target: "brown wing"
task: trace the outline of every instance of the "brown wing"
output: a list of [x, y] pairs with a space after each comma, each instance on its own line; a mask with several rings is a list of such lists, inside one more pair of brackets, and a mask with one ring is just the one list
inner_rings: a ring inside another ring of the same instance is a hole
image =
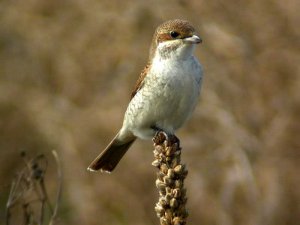
[[135, 95], [139, 90], [140, 90], [143, 85], [143, 83], [144, 79], [148, 72], [150, 65], [149, 63], [148, 65], [146, 65], [144, 69], [142, 71], [139, 77], [133, 90], [131, 94], [131, 100]]

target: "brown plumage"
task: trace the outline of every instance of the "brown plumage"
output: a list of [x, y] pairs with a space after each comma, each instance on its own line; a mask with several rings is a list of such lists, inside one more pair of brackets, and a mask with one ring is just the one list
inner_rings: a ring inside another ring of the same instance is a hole
[[148, 64], [142, 71], [139, 77], [133, 90], [131, 94], [131, 99], [132, 99], [142, 86], [143, 85], [143, 81], [147, 74], [150, 67], [150, 64]]
[[110, 172], [114, 169], [126, 152], [136, 139], [135, 137], [131, 139], [126, 142], [117, 140], [118, 135], [116, 135], [114, 139], [110, 142], [103, 152], [95, 158], [89, 167], [89, 170], [94, 171], [96, 171], [100, 169], [103, 171]]

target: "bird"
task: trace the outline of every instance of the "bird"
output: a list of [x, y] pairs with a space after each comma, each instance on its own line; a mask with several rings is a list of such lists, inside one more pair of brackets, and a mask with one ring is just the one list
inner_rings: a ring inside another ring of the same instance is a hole
[[194, 110], [199, 98], [203, 74], [202, 66], [194, 54], [196, 45], [203, 42], [196, 30], [189, 21], [180, 19], [173, 19], [165, 22], [158, 26], [154, 33], [149, 53], [149, 58], [148, 62], [142, 71], [132, 91], [131, 98], [125, 113], [122, 127], [113, 139], [108, 145], [92, 162], [87, 169], [90, 171], [112, 172], [115, 168], [121, 159], [137, 138], [144, 139], [151, 139], [158, 131], [162, 131], [168, 134], [172, 134], [184, 124], [191, 115]]

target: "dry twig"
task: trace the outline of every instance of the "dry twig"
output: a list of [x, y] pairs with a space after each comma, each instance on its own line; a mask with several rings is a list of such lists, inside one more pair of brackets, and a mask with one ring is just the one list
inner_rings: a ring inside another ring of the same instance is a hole
[[35, 224], [42, 225], [45, 221], [45, 211], [46, 205], [51, 217], [49, 225], [52, 225], [57, 213], [58, 204], [60, 199], [61, 187], [62, 180], [61, 169], [59, 161], [57, 154], [53, 151], [54, 156], [57, 164], [58, 182], [58, 192], [55, 206], [54, 211], [50, 202], [45, 184], [45, 176], [47, 169], [48, 165], [48, 161], [45, 156], [41, 154], [31, 159], [28, 159], [26, 153], [22, 151], [21, 155], [25, 165], [23, 169], [18, 173], [12, 183], [10, 192], [6, 207], [6, 224], [9, 225], [16, 222], [10, 219], [19, 217], [15, 213], [14, 208], [21, 208], [22, 215], [21, 224], [28, 225]]

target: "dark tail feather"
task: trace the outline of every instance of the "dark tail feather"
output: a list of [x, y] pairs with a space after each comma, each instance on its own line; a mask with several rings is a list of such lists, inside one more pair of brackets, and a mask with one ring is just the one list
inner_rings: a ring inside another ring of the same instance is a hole
[[102, 151], [93, 162], [89, 165], [88, 170], [91, 171], [97, 171], [99, 170], [109, 172], [113, 171], [113, 170], [117, 165], [121, 159], [135, 140], [136, 138], [126, 141], [128, 142], [120, 141], [117, 139], [118, 135], [116, 135], [116, 136], [106, 148], [103, 152]]

